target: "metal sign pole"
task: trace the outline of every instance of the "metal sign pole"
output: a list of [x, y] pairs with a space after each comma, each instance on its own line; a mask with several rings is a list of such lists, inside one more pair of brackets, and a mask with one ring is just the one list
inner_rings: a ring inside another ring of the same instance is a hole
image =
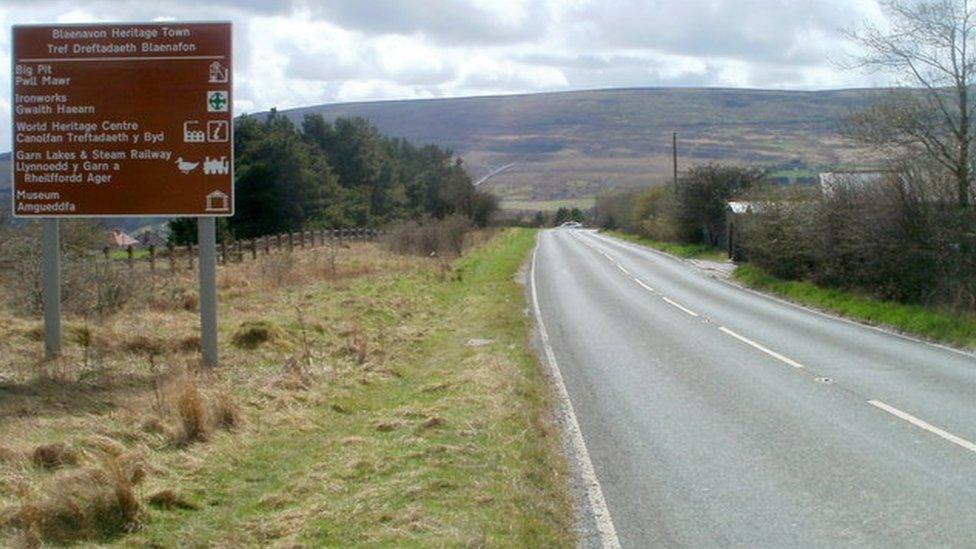
[[48, 360], [59, 357], [61, 353], [61, 314], [60, 291], [60, 253], [59, 220], [55, 218], [44, 218], [42, 222], [42, 253], [41, 264], [43, 306], [44, 312], [45, 356]]
[[214, 367], [218, 365], [217, 324], [216, 262], [216, 225], [214, 217], [199, 217], [198, 222], [200, 314], [201, 324], [201, 347], [204, 365]]

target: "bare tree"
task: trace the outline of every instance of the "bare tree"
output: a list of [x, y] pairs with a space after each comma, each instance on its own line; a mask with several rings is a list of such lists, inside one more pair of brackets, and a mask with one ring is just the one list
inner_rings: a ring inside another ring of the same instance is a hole
[[856, 59], [853, 67], [899, 75], [902, 87], [887, 95], [871, 108], [852, 116], [848, 130], [856, 138], [905, 154], [925, 154], [950, 173], [955, 182], [958, 204], [965, 209], [971, 207], [974, 175], [974, 137], [973, 118], [976, 107], [971, 88], [976, 80], [976, 0], [879, 0], [889, 24], [883, 28], [870, 25], [847, 33], [864, 50]]

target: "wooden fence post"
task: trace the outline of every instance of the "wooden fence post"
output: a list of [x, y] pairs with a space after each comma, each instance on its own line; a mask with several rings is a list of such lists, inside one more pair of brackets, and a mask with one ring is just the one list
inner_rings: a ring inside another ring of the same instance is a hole
[[239, 263], [243, 262], [243, 247], [242, 249], [243, 242], [240, 240], [235, 240], [235, 261]]
[[156, 245], [150, 245], [148, 249], [149, 251], [150, 269], [153, 273], [156, 269]]
[[106, 260], [110, 259], [110, 249], [108, 246], [104, 246], [106, 247], [103, 247], [103, 254]]
[[288, 251], [291, 252], [294, 250], [294, 233], [289, 231], [287, 241], [288, 239]]
[[134, 252], [133, 248], [130, 244], [126, 249], [127, 259], [127, 265], [130, 270], [134, 267]]
[[194, 246], [191, 244], [187, 244], [186, 246], [188, 261], [189, 270], [194, 270]]
[[167, 246], [168, 258], [169, 256], [170, 271], [176, 271], [175, 246], [173, 243], [168, 243]]
[[220, 244], [221, 254], [221, 263], [226, 265], [228, 261], [228, 247], [226, 241], [222, 241]]
[[257, 258], [257, 238], [252, 238], [250, 241], [250, 248], [252, 260], [256, 260]]

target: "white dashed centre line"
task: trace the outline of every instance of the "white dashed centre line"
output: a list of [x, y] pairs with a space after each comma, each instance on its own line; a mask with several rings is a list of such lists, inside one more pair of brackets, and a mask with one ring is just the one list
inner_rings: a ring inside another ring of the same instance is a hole
[[639, 279], [635, 277], [634, 278], [635, 282], [646, 290], [650, 292], [655, 293], [656, 291], [651, 287], [643, 282]]
[[804, 368], [803, 365], [768, 348], [752, 340], [740, 335], [733, 331], [724, 327], [719, 327], [719, 330], [779, 360], [795, 368]]
[[691, 310], [672, 300], [665, 296], [663, 296], [662, 299], [669, 304], [690, 315], [696, 317], [700, 316], [697, 313]]
[[976, 444], [932, 425], [918, 418], [878, 400], [870, 400], [868, 403], [878, 408], [942, 438], [966, 449], [972, 452], [976, 453]]

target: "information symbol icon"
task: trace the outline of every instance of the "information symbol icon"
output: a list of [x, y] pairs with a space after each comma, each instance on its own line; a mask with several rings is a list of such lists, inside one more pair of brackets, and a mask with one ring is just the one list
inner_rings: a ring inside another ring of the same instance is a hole
[[229, 139], [229, 121], [207, 121], [207, 141], [217, 143], [227, 142]]

